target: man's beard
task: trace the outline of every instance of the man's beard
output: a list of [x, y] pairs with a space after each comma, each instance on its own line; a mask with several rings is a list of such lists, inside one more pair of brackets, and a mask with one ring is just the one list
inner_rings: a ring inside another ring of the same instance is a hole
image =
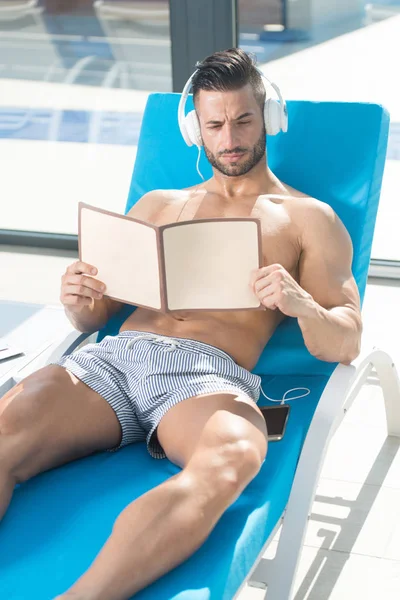
[[219, 152], [216, 156], [204, 145], [205, 153], [211, 165], [221, 173], [227, 176], [234, 177], [241, 176], [247, 173], [255, 166], [256, 166], [263, 157], [266, 149], [266, 132], [264, 127], [260, 137], [260, 138], [251, 150], [249, 158], [243, 162], [239, 163], [225, 163], [218, 159], [219, 157], [224, 155], [244, 153], [250, 149], [237, 147], [228, 151]]

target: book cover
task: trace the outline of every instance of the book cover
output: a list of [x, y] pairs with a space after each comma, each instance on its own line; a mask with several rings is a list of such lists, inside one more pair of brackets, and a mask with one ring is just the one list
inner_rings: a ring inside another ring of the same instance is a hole
[[96, 278], [106, 284], [106, 296], [122, 302], [163, 312], [182, 310], [240, 310], [259, 309], [263, 307], [249, 286], [251, 271], [262, 266], [261, 222], [255, 218], [219, 218], [182, 221], [159, 226], [139, 220], [127, 215], [122, 215], [79, 202], [79, 260], [95, 265], [98, 270]]

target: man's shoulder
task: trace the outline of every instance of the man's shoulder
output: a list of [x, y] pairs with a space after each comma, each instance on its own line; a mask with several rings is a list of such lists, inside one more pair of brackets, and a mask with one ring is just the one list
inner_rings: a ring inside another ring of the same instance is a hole
[[186, 199], [189, 193], [189, 189], [157, 189], [148, 192], [141, 197], [140, 201], [144, 201], [159, 200], [168, 203], [181, 200]]
[[135, 203], [128, 213], [128, 215], [140, 218], [145, 218], [149, 216], [149, 214], [154, 214], [166, 206], [176, 203], [182, 203], [182, 201], [186, 201], [188, 196], [188, 192], [184, 190], [175, 189], [155, 189], [157, 190], [152, 190], [142, 195], [140, 199]]
[[161, 202], [166, 204], [177, 203], [188, 200], [189, 198], [193, 197], [203, 190], [201, 185], [196, 185], [191, 187], [180, 189], [161, 189], [153, 190], [147, 193], [143, 196], [140, 201], [156, 201]]
[[329, 204], [311, 196], [303, 195], [290, 195], [285, 197], [284, 205], [290, 221], [303, 248], [314, 244], [315, 243], [320, 244], [322, 239], [328, 240], [333, 237], [338, 237], [343, 240], [348, 237], [346, 228], [334, 210]]
[[314, 197], [299, 193], [299, 195], [291, 194], [285, 198], [285, 203], [288, 209], [292, 212], [294, 217], [315, 220], [332, 220], [338, 217], [332, 207], [327, 203], [320, 200]]
[[349, 233], [346, 227], [340, 218], [331, 206], [327, 203], [312, 197], [308, 196], [303, 198], [293, 197], [287, 203], [291, 205], [291, 220], [297, 226], [300, 240], [303, 248], [317, 245], [320, 249], [322, 241], [328, 248], [332, 244], [340, 243], [344, 246], [350, 246], [351, 242]]
[[295, 220], [300, 219], [304, 216], [308, 218], [328, 217], [335, 214], [330, 205], [320, 200], [290, 186], [284, 183], [284, 191], [279, 185], [273, 192], [260, 197], [274, 203], [283, 205]]

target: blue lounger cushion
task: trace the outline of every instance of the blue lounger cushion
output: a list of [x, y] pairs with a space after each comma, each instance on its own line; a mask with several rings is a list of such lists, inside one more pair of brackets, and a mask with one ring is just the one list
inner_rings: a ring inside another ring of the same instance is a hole
[[[40, 475], [18, 487], [8, 512], [0, 528], [0, 584], [1, 598], [17, 600], [49, 600], [72, 584], [90, 564], [111, 532], [113, 522], [128, 503], [181, 470], [167, 460], [154, 460], [148, 454], [144, 443], [126, 447], [115, 454], [103, 453], [77, 461]], [[231, 600], [283, 511], [288, 497], [299, 453], [311, 418], [327, 380], [326, 376], [296, 377], [286, 376], [284, 386], [302, 385], [312, 388], [312, 394], [301, 401], [294, 401], [283, 442], [270, 444], [267, 458], [260, 473], [250, 484], [241, 496], [224, 515], [202, 548], [186, 562], [135, 596], [139, 600], [187, 600], [200, 599]], [[283, 393], [280, 378], [271, 379], [268, 390], [277, 397]]]
[[[12, 600], [49, 600], [69, 587], [90, 564], [107, 538], [117, 515], [134, 499], [179, 471], [169, 460], [153, 460], [142, 443], [126, 447], [116, 454], [100, 453], [40, 475], [17, 488], [9, 510], [0, 526], [0, 596]], [[139, 600], [232, 600], [276, 524], [286, 505], [303, 442], [317, 404], [335, 364], [321, 362], [310, 355], [304, 346], [296, 320], [288, 319], [278, 328], [254, 370], [262, 375], [264, 391], [273, 398], [280, 398], [287, 389], [300, 386], [311, 388], [311, 395], [293, 402], [286, 433], [282, 442], [270, 443], [267, 457], [260, 472], [239, 498], [225, 513], [204, 545], [184, 563], [135, 596]], [[365, 288], [388, 135], [388, 115], [381, 106], [365, 104], [289, 102], [290, 133], [268, 140], [269, 159], [272, 169], [287, 183], [332, 205], [350, 231], [355, 249], [353, 269], [362, 298]], [[150, 96], [144, 117], [127, 209], [145, 192], [158, 188], [181, 188], [196, 183], [199, 179], [195, 169], [196, 151], [186, 147], [180, 137], [176, 121], [176, 112], [179, 96], [174, 94], [155, 94]], [[99, 334], [99, 338], [117, 333], [119, 325], [133, 309], [125, 306]], [[200, 166], [205, 177], [211, 173], [204, 161]], [[262, 395], [259, 405], [269, 404]]]

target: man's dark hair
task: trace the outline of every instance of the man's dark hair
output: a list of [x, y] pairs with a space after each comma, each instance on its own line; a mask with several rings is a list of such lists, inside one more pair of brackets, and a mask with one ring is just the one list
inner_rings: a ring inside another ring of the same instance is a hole
[[200, 91], [200, 90], [217, 91], [229, 91], [239, 89], [250, 83], [257, 102], [263, 111], [266, 96], [265, 87], [263, 83], [262, 78], [256, 67], [255, 59], [239, 48], [234, 48], [223, 51], [216, 52], [195, 65], [198, 70], [192, 80], [192, 88], [194, 103]]

